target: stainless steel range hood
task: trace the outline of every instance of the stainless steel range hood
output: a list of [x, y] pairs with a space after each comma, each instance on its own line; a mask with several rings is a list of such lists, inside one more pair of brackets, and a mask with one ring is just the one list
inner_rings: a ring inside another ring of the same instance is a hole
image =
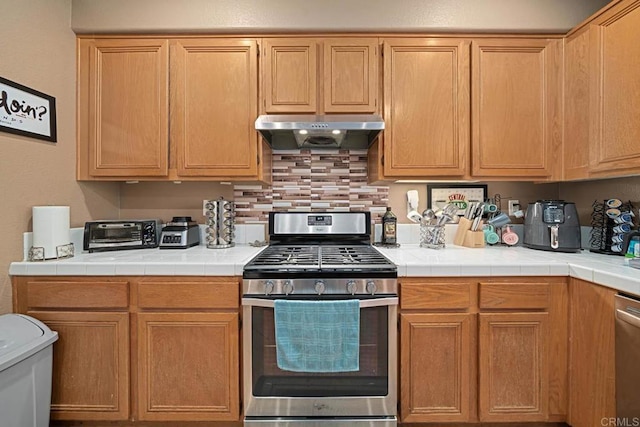
[[384, 128], [384, 121], [380, 115], [370, 114], [372, 115], [260, 115], [255, 122], [255, 127], [270, 144], [272, 148], [277, 150], [307, 148], [367, 149]]

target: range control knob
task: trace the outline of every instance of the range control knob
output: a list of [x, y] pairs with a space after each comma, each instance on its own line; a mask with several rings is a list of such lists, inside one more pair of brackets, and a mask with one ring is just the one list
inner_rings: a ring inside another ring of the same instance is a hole
[[291, 294], [294, 290], [294, 286], [291, 280], [286, 280], [283, 285], [283, 292], [287, 295]]
[[376, 284], [373, 280], [369, 280], [366, 284], [366, 291], [372, 295], [374, 295], [377, 289], [377, 285]]
[[346, 286], [347, 293], [351, 293], [349, 294], [354, 295], [356, 291], [356, 282], [353, 280], [349, 280], [346, 285]]
[[325, 282], [322, 280], [317, 280], [314, 287], [316, 292], [318, 295], [322, 295], [324, 293], [325, 289]]
[[265, 295], [270, 295], [273, 291], [275, 286], [273, 281], [272, 280], [268, 280], [264, 282], [264, 291]]

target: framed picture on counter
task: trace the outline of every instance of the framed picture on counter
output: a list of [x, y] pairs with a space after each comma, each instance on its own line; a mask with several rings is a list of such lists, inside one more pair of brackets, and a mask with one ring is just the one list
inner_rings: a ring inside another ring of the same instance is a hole
[[7, 79], [0, 77], [0, 131], [39, 139], [55, 143], [57, 139], [55, 98]]
[[482, 202], [486, 200], [487, 196], [487, 184], [461, 184], [455, 183], [445, 184], [427, 184], [427, 206], [434, 210], [440, 209], [445, 205], [449, 203], [455, 203], [458, 207], [457, 215], [464, 215], [464, 212], [470, 202]]

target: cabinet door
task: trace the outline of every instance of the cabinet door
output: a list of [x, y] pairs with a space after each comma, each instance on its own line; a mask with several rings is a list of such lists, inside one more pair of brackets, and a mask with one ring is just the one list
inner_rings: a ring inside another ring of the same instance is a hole
[[548, 317], [547, 313], [493, 313], [480, 315], [479, 340], [479, 417], [482, 422], [496, 422], [501, 421], [518, 422], [545, 421], [548, 417], [548, 368], [547, 345]]
[[384, 116], [385, 122], [384, 143], [384, 177], [423, 177], [463, 176], [467, 170], [467, 163], [469, 135], [469, 42], [461, 39], [388, 39], [384, 41]]
[[155, 313], [138, 313], [138, 413], [140, 420], [169, 421], [237, 421], [239, 417], [239, 326], [237, 313]]
[[[159, 177], [168, 175], [168, 139], [169, 135], [168, 114], [168, 41], [160, 39], [106, 39], [102, 40], [82, 40], [79, 45], [80, 52], [79, 99], [79, 162], [88, 162], [88, 177]], [[79, 165], [80, 178], [84, 178], [84, 165]]]
[[559, 170], [561, 157], [556, 154], [561, 148], [561, 94], [560, 75], [562, 63], [561, 41], [538, 39], [487, 39], [472, 42], [472, 112], [472, 172], [474, 176], [519, 178], [524, 179], [549, 178]]
[[590, 32], [588, 28], [578, 34], [573, 35], [565, 40], [565, 67], [564, 82], [565, 86], [564, 95], [565, 110], [564, 115], [563, 174], [563, 178], [567, 180], [586, 178], [589, 176], [590, 156], [590, 86]]
[[378, 38], [342, 38], [340, 39], [323, 39], [324, 53], [323, 83], [324, 105], [324, 113], [342, 113], [347, 112], [372, 113], [377, 110], [378, 76]]
[[471, 412], [470, 408], [475, 389], [471, 380], [472, 362], [473, 358], [471, 352], [472, 332], [475, 328], [472, 314], [401, 314], [401, 326], [400, 409], [402, 422], [470, 422]]
[[570, 385], [569, 424], [575, 427], [588, 427], [601, 424], [602, 420], [607, 420], [616, 417], [615, 384], [615, 295], [617, 291], [576, 279], [570, 279]]
[[26, 313], [42, 321], [59, 334], [59, 340], [53, 344], [53, 371], [51, 413], [51, 418], [61, 420], [126, 420], [129, 416], [129, 317], [128, 313], [30, 311]]
[[264, 39], [264, 45], [262, 58], [263, 72], [263, 86], [264, 109], [266, 113], [313, 113], [317, 111], [317, 70], [318, 66], [317, 51], [317, 41], [313, 39], [290, 38], [272, 39]]
[[593, 99], [596, 106], [593, 117], [594, 133], [594, 150], [595, 164], [590, 171], [598, 176], [620, 175], [625, 172], [637, 173], [640, 167], [640, 123], [637, 119], [640, 115], [640, 75], [637, 71], [640, 67], [640, 2], [626, 2], [626, 7], [612, 9], [606, 16], [606, 20], [594, 29], [599, 33], [594, 39], [593, 47], [597, 60], [593, 71]]
[[257, 91], [258, 80], [257, 71], [257, 42], [253, 40], [231, 39], [187, 39], [171, 41], [171, 142], [176, 151], [178, 176], [218, 177], [222, 178], [255, 177], [258, 172], [258, 135], [254, 127], [257, 111], [258, 96]]

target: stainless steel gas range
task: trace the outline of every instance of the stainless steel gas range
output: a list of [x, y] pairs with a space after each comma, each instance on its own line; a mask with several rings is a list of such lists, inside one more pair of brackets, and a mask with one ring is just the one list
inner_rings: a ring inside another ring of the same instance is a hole
[[[245, 426], [372, 426], [389, 427], [397, 425], [397, 270], [395, 265], [371, 246], [371, 221], [369, 212], [339, 213], [271, 213], [269, 219], [270, 245], [245, 266], [243, 274], [243, 373]], [[329, 317], [314, 317], [316, 313], [329, 313]], [[292, 306], [303, 311], [289, 311]]]

